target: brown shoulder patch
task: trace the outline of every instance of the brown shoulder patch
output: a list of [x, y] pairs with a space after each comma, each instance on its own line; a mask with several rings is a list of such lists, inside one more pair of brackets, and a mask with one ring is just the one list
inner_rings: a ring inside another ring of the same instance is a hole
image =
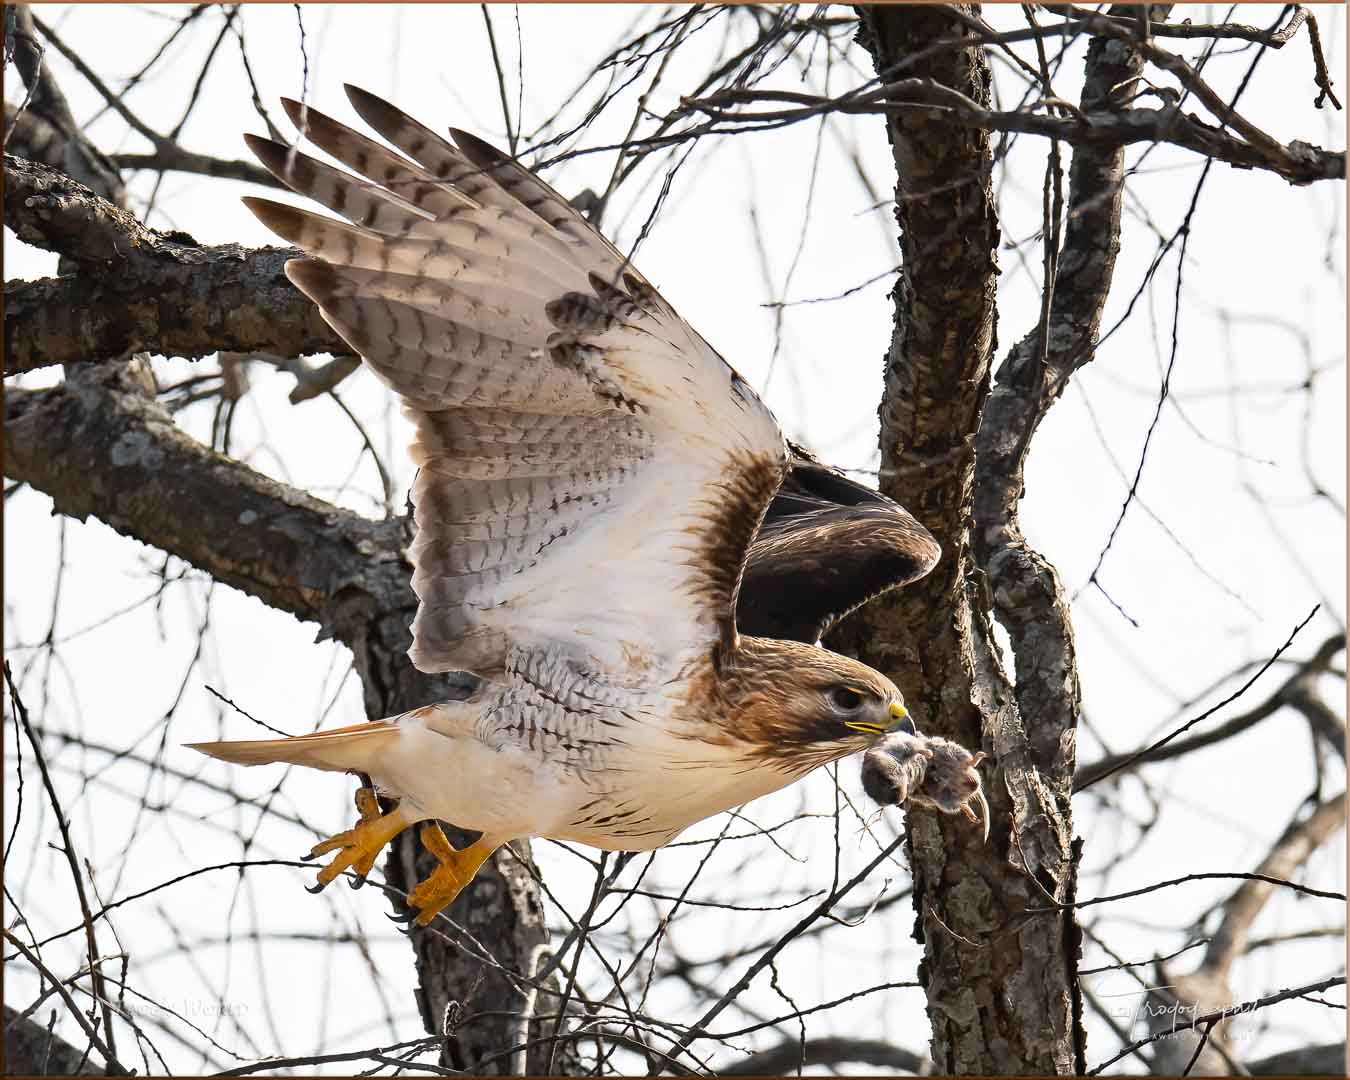
[[748, 551], [766, 511], [784, 476], [786, 462], [770, 454], [738, 451], [729, 456], [722, 478], [710, 486], [705, 497], [706, 510], [689, 530], [698, 540], [690, 562], [696, 572], [692, 590], [696, 598], [712, 611], [720, 626], [721, 650], [725, 655], [736, 646], [735, 605]]

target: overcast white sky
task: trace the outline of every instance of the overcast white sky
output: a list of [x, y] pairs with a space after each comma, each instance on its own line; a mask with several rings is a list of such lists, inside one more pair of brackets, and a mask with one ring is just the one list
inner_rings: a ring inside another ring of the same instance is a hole
[[[1135, 627], [1092, 589], [1082, 591], [1133, 478], [1170, 350], [1176, 258], [1053, 410], [1037, 436], [1028, 469], [1023, 528], [1071, 589], [1086, 718], [1079, 760], [1138, 746], [1232, 691], [1215, 683], [1242, 663], [1271, 654], [1316, 604], [1324, 605], [1291, 652], [1304, 657], [1345, 621], [1345, 520], [1328, 499], [1312, 499], [1306, 465], [1341, 506], [1345, 496], [1344, 185], [1294, 188], [1274, 176], [1215, 166], [1187, 250], [1175, 370], [1135, 500], [1100, 575]], [[252, 729], [206, 693], [208, 683], [269, 723], [292, 731], [359, 720], [362, 705], [346, 652], [254, 600], [194, 577], [103, 626], [97, 622], [154, 592], [161, 555], [100, 525], [53, 518], [47, 497], [23, 490], [5, 504], [6, 650], [44, 727], [150, 757], [161, 743], [167, 768], [267, 797], [281, 770], [228, 773], [177, 744]], [[876, 468], [876, 412], [891, 315], [890, 274], [843, 299], [788, 308], [776, 359], [772, 300], [836, 296], [896, 266], [892, 212], [863, 187], [837, 138], [805, 124], [704, 147], [683, 168], [636, 261], [667, 297], [763, 394], [787, 431], [838, 466]], [[225, 926], [317, 933], [366, 928], [401, 1038], [419, 1035], [407, 945], [388, 931], [374, 890], [311, 900], [293, 870], [206, 874], [122, 909], [115, 922], [142, 992], [204, 1012], [222, 999], [234, 1015], [192, 1018], [243, 1055], [369, 1045], [382, 1040], [384, 1008], [366, 988], [356, 952], [272, 939], [173, 951], [174, 939], [221, 938]], [[294, 7], [267, 4], [244, 10], [249, 55], [267, 107], [291, 94], [356, 125], [341, 86], [350, 80], [394, 101], [436, 130], [453, 124], [505, 143], [495, 74], [478, 7], [305, 7], [306, 82]], [[1314, 786], [1305, 721], [1286, 709], [1233, 742], [1147, 773], [1166, 799], [1149, 834], [1101, 815], [1092, 796], [1075, 803], [1089, 871], [1138, 842], [1122, 870], [1084, 880], [1082, 895], [1121, 890], [1193, 871], [1250, 871]], [[254, 836], [248, 858], [295, 858], [313, 836], [175, 775], [157, 775], [142, 805], [143, 769], [51, 743], [46, 748], [105, 902], [196, 868], [242, 857], [237, 833]], [[256, 468], [365, 513], [380, 513], [379, 480], [351, 426], [330, 400], [288, 405], [291, 377], [257, 365], [235, 419], [232, 450]], [[642, 12], [619, 6], [543, 5], [493, 9], [509, 85], [530, 132], [568, 102], [574, 121], [587, 101], [572, 96], [589, 68]], [[799, 943], [780, 964], [783, 989], [803, 1007], [881, 981], [913, 980], [919, 957], [908, 902], [818, 945]], [[1040, 203], [1045, 144], [1023, 139], [1001, 172], [1000, 355], [1035, 322], [1040, 290]], [[765, 844], [747, 871], [744, 844], [710, 861], [690, 896], [763, 905], [780, 884], [790, 898], [829, 886], [836, 833], [828, 816], [784, 832], [795, 862]], [[1182, 220], [1202, 164], [1162, 147], [1134, 179], [1107, 326], [1122, 316], [1158, 245]], [[1249, 118], [1280, 137], [1344, 148], [1344, 114], [1314, 110], [1309, 50], [1303, 38], [1264, 58], [1242, 103]], [[180, 8], [43, 7], [40, 14], [114, 86], [150, 55]], [[40, 937], [76, 922], [66, 869], [31, 785], [8, 877]], [[170, 173], [151, 224], [187, 229], [202, 243], [273, 241], [237, 199], [249, 186]], [[1182, 946], [1176, 926], [1205, 912], [1230, 886], [1202, 882], [1116, 905], [1103, 928], [1115, 950], [1133, 961]], [[247, 156], [240, 133], [261, 130], [231, 40], [181, 138], [186, 147], [224, 157]], [[868, 1034], [923, 1051], [928, 1032], [921, 990], [895, 989], [825, 1015], [810, 1033]], [[128, 101], [152, 128], [176, 123], [221, 17], [215, 12]], [[1253, 954], [1234, 974], [1242, 998], [1333, 972], [1343, 949], [1324, 940]], [[362, 371], [339, 389], [386, 455], [400, 506], [410, 477], [405, 428], [383, 387]], [[683, 949], [702, 956], [790, 925], [802, 909], [684, 917], [672, 931]], [[273, 804], [332, 832], [349, 817], [351, 784], [335, 777], [288, 774]], [[1295, 1002], [1251, 1029], [1262, 1053], [1341, 1037], [1343, 1013]], [[883, 196], [894, 180], [880, 119], [856, 116], [839, 126]], [[592, 880], [583, 864], [554, 845], [535, 845], [551, 886], [573, 914], [584, 908]], [[654, 204], [663, 171], [626, 185], [606, 224], [628, 248]], [[1258, 922], [1257, 936], [1340, 921], [1341, 907], [1277, 897]], [[835, 788], [821, 775], [746, 811], [765, 825], [803, 805], [829, 813]], [[691, 89], [724, 32], [718, 23], [676, 60], [652, 109]], [[576, 157], [545, 174], [564, 193], [605, 186], [614, 155]], [[6, 280], [54, 273], [54, 259], [5, 234]], [[583, 146], [620, 142], [633, 113], [632, 93], [584, 133]], [[1343, 889], [1343, 836], [1308, 862], [1309, 883]], [[1342, 12], [1318, 8], [1335, 85], [1345, 87]], [[79, 118], [95, 115], [100, 100], [61, 58], [50, 60]], [[701, 847], [665, 853], [644, 884], [683, 883]], [[149, 149], [110, 114], [91, 130], [106, 151]], [[875, 849], [846, 815], [841, 860], [856, 869]], [[832, 90], [855, 84], [870, 67], [856, 46], [830, 73]], [[47, 635], [63, 557], [56, 659], [30, 647]], [[1216, 60], [1216, 86], [1231, 93], [1247, 64], [1246, 56]], [[1077, 100], [1082, 46], [1055, 79], [1060, 97]], [[764, 978], [745, 1000], [769, 1016], [786, 1009]], [[6, 735], [6, 836], [17, 800], [11, 732]], [[157, 360], [161, 386], [213, 366]], [[11, 1002], [23, 1002], [36, 982], [17, 964], [7, 971]], [[210, 402], [179, 414], [192, 433], [209, 437]], [[679, 991], [667, 988], [651, 1008], [690, 1021]], [[1126, 803], [1141, 820], [1152, 813], [1140, 785], [1126, 782]], [[1265, 26], [1279, 7], [1248, 5], [1234, 19]], [[170, 1065], [191, 1072], [199, 1059], [165, 1039]], [[855, 762], [841, 763], [841, 784], [863, 806]], [[1196, 5], [1172, 16], [1210, 22], [1227, 10]], [[1016, 6], [986, 10], [996, 26], [1022, 19]], [[669, 904], [653, 901], [633, 918], [647, 925]], [[689, 835], [714, 836], [727, 822], [716, 818]], [[727, 986], [744, 961], [707, 979]], [[1252, 693], [1269, 692], [1282, 676], [1277, 667]], [[1259, 699], [1253, 696], [1214, 716], [1214, 724]], [[1173, 42], [1182, 56], [1197, 57], [1200, 43]], [[1111, 1041], [1093, 1017], [1094, 1046]], [[132, 185], [142, 210], [149, 182]], [[898, 865], [888, 887], [908, 885]], [[785, 70], [774, 85], [801, 85]], [[1315, 369], [1315, 394], [1299, 390]], [[1108, 962], [1094, 946], [1084, 963]]]

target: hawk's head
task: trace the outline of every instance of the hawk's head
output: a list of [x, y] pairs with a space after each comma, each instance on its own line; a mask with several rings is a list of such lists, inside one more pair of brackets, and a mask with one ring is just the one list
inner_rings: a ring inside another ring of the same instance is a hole
[[722, 670], [726, 712], [721, 722], [726, 736], [747, 742], [752, 753], [769, 764], [794, 772], [804, 772], [818, 765], [866, 749], [890, 731], [915, 732], [898, 688], [886, 676], [853, 659], [816, 646], [783, 640], [741, 637], [735, 661]]

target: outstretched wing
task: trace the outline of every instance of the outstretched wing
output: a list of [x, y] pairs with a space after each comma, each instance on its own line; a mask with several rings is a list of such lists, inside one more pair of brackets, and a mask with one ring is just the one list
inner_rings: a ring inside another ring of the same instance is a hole
[[508, 648], [563, 650], [575, 664], [617, 678], [659, 680], [735, 636], [735, 598], [748, 545], [786, 469], [787, 449], [775, 420], [756, 395], [589, 223], [535, 175], [472, 136], [456, 131], [452, 144], [369, 93], [347, 87], [354, 109], [402, 155], [295, 101], [284, 103], [294, 122], [316, 144], [365, 180], [266, 139], [248, 138], [259, 159], [278, 179], [344, 217], [346, 222], [264, 200], [245, 200], [265, 225], [316, 258], [287, 263], [287, 276], [320, 307], [326, 320], [402, 398], [418, 432], [411, 452], [420, 469], [413, 490], [418, 534], [411, 550], [419, 606], [410, 656], [422, 671], [470, 670], [487, 675], [504, 669]]
[[774, 498], [750, 550], [737, 605], [737, 624], [742, 633], [811, 643], [820, 639], [835, 623], [872, 598], [925, 575], [937, 563], [941, 550], [932, 535], [896, 502], [814, 461], [805, 451], [793, 445], [790, 472]]

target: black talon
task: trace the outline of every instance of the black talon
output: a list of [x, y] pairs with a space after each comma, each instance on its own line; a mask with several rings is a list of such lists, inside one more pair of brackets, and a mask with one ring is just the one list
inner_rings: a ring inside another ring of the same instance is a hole
[[363, 875], [354, 875], [346, 881], [350, 888], [354, 891], [359, 889], [365, 885], [368, 879]]
[[322, 892], [325, 888], [327, 883], [317, 883], [313, 886], [306, 886], [306, 891], [313, 895], [316, 895]]
[[415, 917], [415, 913], [409, 910], [408, 912], [395, 914], [386, 913], [386, 916], [391, 922], [407, 924]]
[[321, 857], [319, 854], [311, 853], [300, 856], [302, 862], [310, 862]]

